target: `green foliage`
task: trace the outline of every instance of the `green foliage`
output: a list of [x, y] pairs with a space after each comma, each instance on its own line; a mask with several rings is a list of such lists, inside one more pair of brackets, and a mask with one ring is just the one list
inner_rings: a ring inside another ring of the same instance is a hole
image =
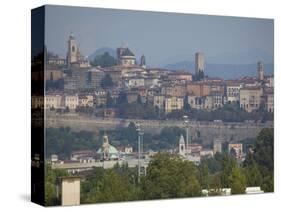
[[110, 88], [114, 86], [114, 83], [110, 75], [109, 74], [105, 74], [105, 75], [101, 81], [101, 87], [104, 89]]
[[272, 121], [273, 119], [273, 114], [265, 111], [256, 111], [249, 113], [246, 111], [240, 108], [238, 104], [227, 104], [222, 107], [215, 110], [210, 111], [206, 110], [192, 109], [186, 100], [185, 101], [183, 110], [178, 110], [174, 111], [171, 113], [167, 114], [166, 118], [176, 119], [180, 118], [185, 114], [189, 116], [192, 119], [200, 121], [208, 121], [221, 120], [225, 122], [243, 122], [249, 120], [265, 122], [266, 121]]
[[158, 114], [156, 110], [152, 105], [139, 103], [137, 102], [133, 102], [135, 103], [125, 103], [118, 105], [119, 115], [120, 118], [131, 118], [148, 119], [156, 119], [158, 116]]
[[230, 188], [233, 182], [231, 180], [229, 176], [233, 175], [232, 174], [233, 169], [237, 166], [235, 159], [228, 154], [224, 153], [223, 155], [222, 162], [221, 183], [222, 187], [225, 188]]
[[203, 189], [208, 189], [209, 187], [210, 178], [209, 171], [208, 167], [206, 163], [201, 163], [198, 168], [199, 170], [199, 178], [200, 184]]
[[114, 102], [113, 98], [111, 96], [110, 92], [107, 92], [106, 101], [106, 106], [109, 108], [113, 107], [115, 105]]
[[101, 178], [97, 180], [96, 187], [93, 188], [94, 195], [87, 200], [85, 201], [94, 202], [107, 202], [124, 201], [128, 201], [132, 199], [131, 190], [133, 189], [128, 189], [130, 186], [122, 177], [112, 170], [105, 170], [105, 171]]
[[70, 175], [65, 171], [63, 170], [55, 170], [51, 169], [50, 165], [46, 165], [45, 170], [46, 171], [45, 178], [45, 205], [47, 206], [51, 206], [60, 204], [59, 202], [59, 198], [57, 195], [57, 185], [59, 177], [68, 176]]
[[191, 110], [191, 107], [188, 102], [188, 96], [187, 94], [184, 98], [184, 103], [183, 110], [186, 112]]
[[252, 187], [261, 186], [262, 184], [262, 177], [258, 164], [254, 161], [253, 160], [253, 164], [246, 166], [245, 169], [246, 183], [248, 187]]
[[83, 203], [91, 203], [110, 202], [125, 201], [136, 200], [138, 197], [137, 193], [138, 191], [135, 186], [136, 175], [136, 171], [133, 169], [129, 169], [127, 165], [121, 167], [118, 165], [111, 169], [105, 169], [97, 168], [92, 171], [86, 176], [86, 180], [82, 182], [81, 188], [82, 192], [81, 201]]
[[70, 131], [70, 128], [47, 128], [46, 131], [46, 155], [48, 158], [52, 154], [56, 154], [58, 155], [60, 159], [66, 159], [70, 157], [71, 152], [79, 150], [91, 149], [96, 150], [99, 146], [100, 148], [101, 142], [99, 141], [99, 137], [98, 135], [91, 132], [86, 131], [74, 132]]
[[121, 105], [126, 104], [128, 103], [127, 96], [127, 94], [123, 91], [122, 90], [119, 94], [118, 98], [117, 99], [117, 105]]
[[223, 154], [217, 152], [214, 156], [215, 157], [203, 157], [201, 160], [201, 164], [206, 164], [210, 173], [213, 174], [221, 171], [222, 169]]
[[195, 165], [188, 161], [184, 161], [177, 156], [161, 153], [156, 155], [150, 163], [147, 169], [147, 174], [142, 183], [142, 199], [158, 199], [169, 198], [188, 197], [201, 196], [201, 189], [200, 184], [198, 180], [198, 171]]
[[108, 67], [109, 67], [113, 66], [117, 64], [117, 60], [113, 57], [107, 52], [105, 52], [105, 53], [101, 55], [97, 55], [94, 60], [89, 63], [93, 66]]
[[247, 182], [247, 186], [260, 186], [266, 192], [274, 192], [274, 173], [273, 175], [274, 167], [274, 133], [272, 128], [264, 128], [259, 134], [254, 145], [254, 152], [247, 155], [247, 157], [243, 164], [245, 169], [246, 176]]
[[232, 194], [241, 194], [245, 193], [246, 185], [246, 179], [243, 173], [240, 168], [236, 165], [237, 166], [234, 166], [231, 172], [231, 174], [229, 178], [231, 191]]
[[274, 139], [274, 135], [273, 128], [265, 128], [260, 132], [256, 142], [254, 153], [254, 157], [258, 164], [266, 169], [270, 171], [273, 171], [274, 165], [274, 142], [273, 144]]

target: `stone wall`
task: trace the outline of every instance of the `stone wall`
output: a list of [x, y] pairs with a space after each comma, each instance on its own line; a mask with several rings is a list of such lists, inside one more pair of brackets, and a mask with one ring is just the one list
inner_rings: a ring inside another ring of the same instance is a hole
[[[88, 131], [109, 130], [127, 127], [130, 122], [136, 122], [140, 123], [142, 130], [145, 132], [156, 134], [160, 132], [162, 128], [167, 127], [174, 127], [172, 126], [184, 127], [183, 123], [182, 121], [168, 120], [160, 120], [162, 121], [154, 120], [116, 119], [105, 119], [93, 117], [80, 116], [76, 115], [52, 115], [48, 114], [46, 121], [46, 127], [53, 127], [57, 128], [62, 127], [70, 127], [72, 130], [77, 131], [84, 130]], [[268, 127], [273, 127], [273, 123], [270, 122], [266, 123], [239, 123], [205, 122], [190, 122], [189, 126], [190, 130], [190, 135], [192, 140], [197, 139], [201, 139], [203, 142], [203, 144], [211, 144], [215, 138], [221, 136], [224, 141], [233, 142], [242, 140], [248, 138], [254, 138], [257, 136], [261, 129]]]

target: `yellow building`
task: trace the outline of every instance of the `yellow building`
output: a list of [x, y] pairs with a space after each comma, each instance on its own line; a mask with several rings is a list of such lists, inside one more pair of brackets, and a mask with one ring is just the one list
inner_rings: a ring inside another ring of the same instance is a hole
[[261, 101], [261, 97], [263, 92], [261, 88], [259, 87], [248, 87], [246, 88], [241, 88], [240, 91], [240, 107], [246, 110], [247, 112], [251, 112], [260, 108]]
[[61, 203], [62, 206], [67, 206], [80, 205], [80, 177], [77, 177], [74, 176], [70, 177], [63, 177], [60, 179], [61, 181]]
[[44, 108], [44, 97], [42, 96], [32, 96], [31, 99], [31, 105], [32, 109], [35, 109], [40, 108], [40, 109]]
[[166, 114], [172, 112], [174, 110], [179, 110], [183, 109], [183, 98], [177, 97], [166, 97], [165, 102], [165, 112]]
[[70, 109], [76, 109], [77, 105], [78, 107], [79, 102], [78, 95], [65, 95], [64, 102], [64, 106], [69, 108]]
[[48, 94], [50, 95], [46, 95], [45, 98], [45, 109], [46, 109], [55, 108], [53, 109], [61, 108], [63, 104], [63, 99], [61, 95], [55, 94]]

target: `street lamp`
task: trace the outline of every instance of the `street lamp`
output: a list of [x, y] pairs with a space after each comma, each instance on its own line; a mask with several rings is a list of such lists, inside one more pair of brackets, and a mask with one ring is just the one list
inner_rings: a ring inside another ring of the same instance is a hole
[[138, 133], [138, 183], [140, 183], [140, 178], [141, 166], [140, 162], [141, 152], [141, 136], [144, 134], [141, 132], [141, 128], [139, 123], [137, 123], [136, 126], [136, 130]]
[[188, 141], [188, 137], [189, 123], [188, 117], [189, 116], [185, 115], [183, 117], [183, 122], [186, 128], [186, 151], [188, 155], [188, 150], [189, 148], [188, 143], [189, 145]]

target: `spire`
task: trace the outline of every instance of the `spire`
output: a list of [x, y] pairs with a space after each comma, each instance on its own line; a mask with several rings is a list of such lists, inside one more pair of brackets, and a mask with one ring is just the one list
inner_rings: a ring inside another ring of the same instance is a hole
[[69, 37], [69, 39], [75, 39], [73, 32], [71, 30]]
[[184, 138], [182, 134], [181, 134], [179, 142], [181, 144], [185, 144]]

